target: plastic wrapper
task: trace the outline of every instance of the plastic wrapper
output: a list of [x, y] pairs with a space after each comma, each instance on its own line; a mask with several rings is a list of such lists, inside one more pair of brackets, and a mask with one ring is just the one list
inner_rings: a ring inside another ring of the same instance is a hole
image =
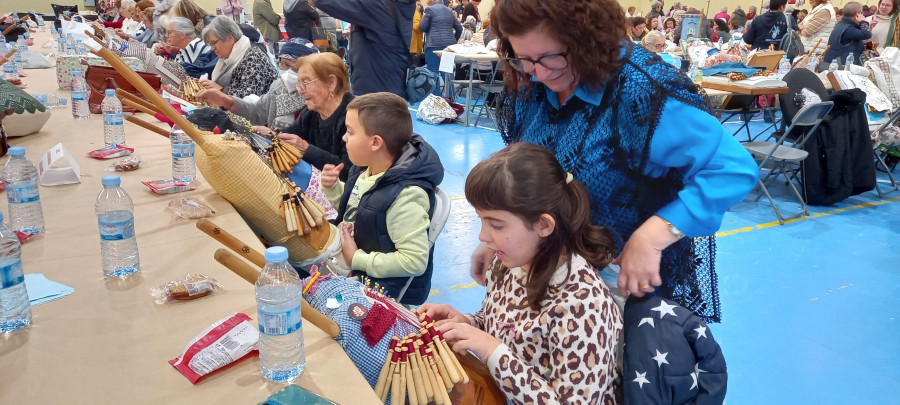
[[155, 194], [171, 194], [195, 189], [189, 184], [177, 179], [161, 179], [163, 180], [143, 181], [142, 183], [150, 188]]
[[165, 284], [150, 289], [150, 293], [158, 304], [162, 304], [170, 302], [191, 300], [203, 297], [216, 291], [221, 287], [215, 279], [202, 274], [187, 274], [184, 279], [171, 281]]
[[122, 159], [110, 165], [107, 169], [107, 171], [125, 172], [137, 170], [140, 166], [142, 160], [140, 156], [134, 155]]
[[258, 349], [259, 337], [259, 331], [250, 323], [251, 319], [248, 315], [241, 313], [235, 313], [227, 317], [219, 320], [204, 330], [190, 341], [179, 356], [168, 362], [185, 376], [193, 385], [202, 377], [238, 360], [253, 351]]
[[185, 196], [176, 197], [169, 201], [167, 208], [172, 210], [177, 215], [182, 218], [190, 220], [210, 217], [215, 214], [215, 210], [193, 197]]
[[453, 119], [457, 118], [457, 114], [447, 101], [440, 97], [430, 94], [427, 98], [420, 103], [418, 110], [416, 114], [416, 118], [422, 121], [432, 124], [437, 124], [441, 123], [446, 119]]
[[116, 158], [131, 155], [135, 150], [124, 145], [112, 144], [103, 148], [92, 151], [87, 154], [89, 156], [93, 158], [102, 160]]

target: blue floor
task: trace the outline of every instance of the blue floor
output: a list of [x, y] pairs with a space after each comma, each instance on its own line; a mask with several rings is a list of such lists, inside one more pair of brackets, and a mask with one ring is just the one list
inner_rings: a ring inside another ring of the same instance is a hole
[[[717, 264], [724, 322], [710, 327], [724, 352], [730, 371], [727, 404], [900, 404], [900, 306], [896, 297], [900, 284], [900, 190], [879, 198], [874, 190], [827, 207], [810, 206], [810, 216], [780, 226], [767, 198], [755, 202], [755, 192], [726, 213], [718, 239]], [[431, 302], [448, 303], [466, 313], [479, 309], [485, 290], [469, 277], [469, 256], [477, 243], [479, 220], [464, 197], [464, 178], [475, 164], [504, 146], [497, 131], [454, 124], [430, 125], [416, 120], [413, 128], [439, 152], [446, 171], [442, 188], [453, 198], [450, 218], [437, 242]], [[784, 214], [799, 212], [800, 205], [790, 199], [783, 181], [769, 188]], [[750, 126], [756, 132], [767, 126], [759, 120]], [[878, 172], [879, 183], [886, 188], [887, 175]], [[737, 130], [737, 124], [725, 123], [726, 128]], [[491, 125], [490, 120], [482, 118], [480, 125]]]

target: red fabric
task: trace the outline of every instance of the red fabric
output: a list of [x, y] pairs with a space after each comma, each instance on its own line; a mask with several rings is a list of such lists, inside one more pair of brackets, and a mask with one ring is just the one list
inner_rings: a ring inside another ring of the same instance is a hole
[[124, 21], [124, 18], [120, 18], [119, 20], [112, 22], [108, 22], [104, 21], [103, 24], [106, 28], [112, 28], [121, 29]]
[[[167, 124], [170, 126], [174, 126], [174, 122], [164, 115], [159, 113], [155, 114], [155, 116], [158, 120]], [[172, 107], [181, 115], [185, 115], [180, 104], [176, 103], [171, 103]]]
[[372, 306], [362, 324], [361, 331], [368, 345], [373, 348], [385, 335], [389, 331], [396, 321], [397, 315], [382, 305], [377, 304]]

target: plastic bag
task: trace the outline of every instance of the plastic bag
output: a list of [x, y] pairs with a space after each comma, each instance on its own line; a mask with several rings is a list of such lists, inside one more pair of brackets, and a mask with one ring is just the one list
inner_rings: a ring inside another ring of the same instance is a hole
[[216, 280], [203, 274], [187, 274], [183, 280], [174, 280], [149, 290], [158, 305], [170, 302], [191, 300], [203, 297], [217, 291], [221, 286]]
[[427, 98], [420, 103], [418, 110], [416, 114], [416, 118], [422, 121], [432, 124], [437, 124], [442, 122], [446, 119], [453, 119], [457, 118], [457, 114], [445, 99], [431, 94], [429, 94]]
[[123, 145], [112, 144], [99, 149], [88, 152], [88, 156], [93, 158], [102, 160], [114, 158], [131, 155], [134, 151], [134, 149]]
[[136, 156], [130, 156], [120, 160], [110, 165], [107, 169], [107, 171], [115, 171], [120, 172], [133, 171], [138, 169], [142, 160], [140, 156], [134, 155]]
[[215, 210], [199, 201], [193, 197], [182, 196], [180, 197], [176, 197], [169, 201], [166, 208], [173, 210], [175, 214], [182, 218], [190, 220], [210, 217], [215, 214]]
[[242, 313], [235, 313], [230, 316], [219, 320], [205, 329], [191, 340], [179, 356], [168, 362], [184, 375], [192, 383], [196, 383], [200, 378], [241, 358], [253, 351], [258, 349], [259, 337], [259, 331], [250, 322], [251, 318], [247, 315]]
[[143, 181], [142, 183], [150, 188], [155, 194], [171, 194], [195, 189], [189, 184], [177, 179], [161, 179], [163, 180]]

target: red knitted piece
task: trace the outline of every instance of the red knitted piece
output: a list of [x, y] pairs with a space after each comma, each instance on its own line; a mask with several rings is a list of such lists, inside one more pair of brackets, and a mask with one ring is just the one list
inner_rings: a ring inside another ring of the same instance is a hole
[[371, 308], [362, 324], [361, 331], [368, 345], [373, 348], [385, 335], [392, 327], [396, 321], [397, 315], [388, 309], [384, 305], [374, 304]]

